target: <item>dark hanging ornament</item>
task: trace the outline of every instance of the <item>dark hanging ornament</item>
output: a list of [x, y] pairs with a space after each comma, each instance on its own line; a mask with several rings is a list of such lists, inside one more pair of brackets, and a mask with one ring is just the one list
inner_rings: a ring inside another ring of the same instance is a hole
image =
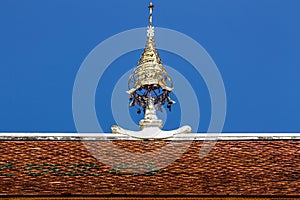
[[168, 102], [167, 107], [169, 110], [170, 112], [171, 110], [171, 103], [169, 103]]

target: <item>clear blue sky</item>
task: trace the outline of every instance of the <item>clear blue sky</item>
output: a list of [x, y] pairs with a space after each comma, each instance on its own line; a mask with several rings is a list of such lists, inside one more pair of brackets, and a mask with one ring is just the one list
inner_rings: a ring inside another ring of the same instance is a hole
[[[227, 97], [227, 115], [223, 132], [300, 132], [300, 11], [300, 0], [189, 0], [185, 1], [155, 0], [154, 25], [179, 31], [193, 38], [203, 46], [216, 63], [224, 81]], [[149, 1], [143, 0], [132, 0], [128, 1], [114, 0], [105, 1], [97, 0], [0, 0], [0, 132], [76, 132], [72, 114], [72, 91], [76, 74], [81, 64], [90, 51], [102, 41], [115, 34], [129, 29], [147, 26], [148, 12], [147, 8]], [[134, 67], [142, 51], [135, 51], [116, 61], [107, 73], [115, 74], [119, 66]], [[198, 91], [204, 100], [199, 131], [206, 131], [210, 117], [210, 104], [206, 89]], [[97, 111], [107, 114], [107, 119], [100, 122], [107, 133], [114, 122], [111, 116], [110, 105], [97, 105]], [[177, 63], [185, 64], [185, 62], [167, 52], [161, 52], [162, 61], [171, 66]], [[99, 88], [95, 99], [106, 98], [104, 88]], [[168, 127], [177, 126], [175, 122], [168, 121]], [[190, 76], [191, 84], [198, 82]], [[107, 88], [112, 88], [111, 83], [107, 82]], [[175, 118], [179, 115], [174, 109]]]

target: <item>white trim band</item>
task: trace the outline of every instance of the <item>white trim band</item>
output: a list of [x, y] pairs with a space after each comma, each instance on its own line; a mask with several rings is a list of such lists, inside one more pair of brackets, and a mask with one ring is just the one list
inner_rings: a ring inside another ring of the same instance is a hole
[[[219, 141], [228, 140], [300, 140], [300, 133], [191, 133], [187, 134], [177, 134], [172, 137], [166, 138], [164, 140], [180, 141], [187, 140], [209, 140], [216, 141], [221, 140]], [[0, 140], [29, 140], [33, 141], [38, 140], [83, 140], [139, 140], [139, 139], [124, 135], [120, 134], [102, 133], [0, 133]]]

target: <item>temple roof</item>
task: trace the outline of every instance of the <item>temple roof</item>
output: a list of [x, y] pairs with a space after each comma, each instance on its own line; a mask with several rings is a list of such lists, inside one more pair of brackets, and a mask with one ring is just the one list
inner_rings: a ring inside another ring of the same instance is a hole
[[[190, 196], [197, 197], [205, 196], [216, 197], [221, 196], [232, 197], [237, 196], [260, 197], [264, 196], [277, 197], [300, 196], [300, 139], [299, 134], [251, 134], [222, 134], [211, 148], [210, 152], [205, 156], [201, 156], [201, 147], [208, 142], [205, 134], [187, 134], [172, 140], [133, 140], [120, 135], [109, 134], [103, 135], [89, 134], [85, 135], [71, 134], [45, 134], [41, 133], [27, 137], [21, 134], [0, 134], [0, 195], [25, 196], [23, 195], [44, 196], [51, 195], [82, 196], [129, 195], [186, 197]], [[156, 163], [147, 159], [137, 165], [134, 157], [128, 157], [121, 155], [115, 156], [115, 147], [125, 152], [146, 156], [152, 152], [159, 152], [154, 159], [160, 161]], [[140, 173], [123, 170], [127, 168], [142, 168], [147, 170]], [[177, 147], [188, 141], [188, 147], [184, 152], [180, 152]], [[171, 144], [175, 145], [165, 153], [159, 150]], [[116, 158], [120, 163], [113, 165], [107, 164]], [[172, 162], [166, 163], [171, 156], [179, 156]], [[100, 159], [94, 154], [106, 155], [106, 160]], [[158, 168], [158, 164], [165, 164], [165, 167]]]

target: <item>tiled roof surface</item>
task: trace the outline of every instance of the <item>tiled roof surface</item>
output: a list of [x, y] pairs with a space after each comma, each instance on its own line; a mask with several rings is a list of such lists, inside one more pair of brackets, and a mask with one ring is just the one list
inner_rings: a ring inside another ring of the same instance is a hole
[[[114, 141], [25, 141], [8, 141], [2, 140], [0, 144], [0, 195], [106, 195], [110, 194], [123, 195], [198, 195], [210, 196], [227, 195], [235, 196], [237, 195], [256, 196], [268, 195], [273, 196], [300, 196], [300, 140], [266, 140], [244, 141], [218, 141], [205, 157], [205, 152], [199, 153], [204, 141], [192, 141], [188, 142], [180, 141], [130, 141], [126, 140]], [[180, 147], [185, 147], [183, 152]]]

